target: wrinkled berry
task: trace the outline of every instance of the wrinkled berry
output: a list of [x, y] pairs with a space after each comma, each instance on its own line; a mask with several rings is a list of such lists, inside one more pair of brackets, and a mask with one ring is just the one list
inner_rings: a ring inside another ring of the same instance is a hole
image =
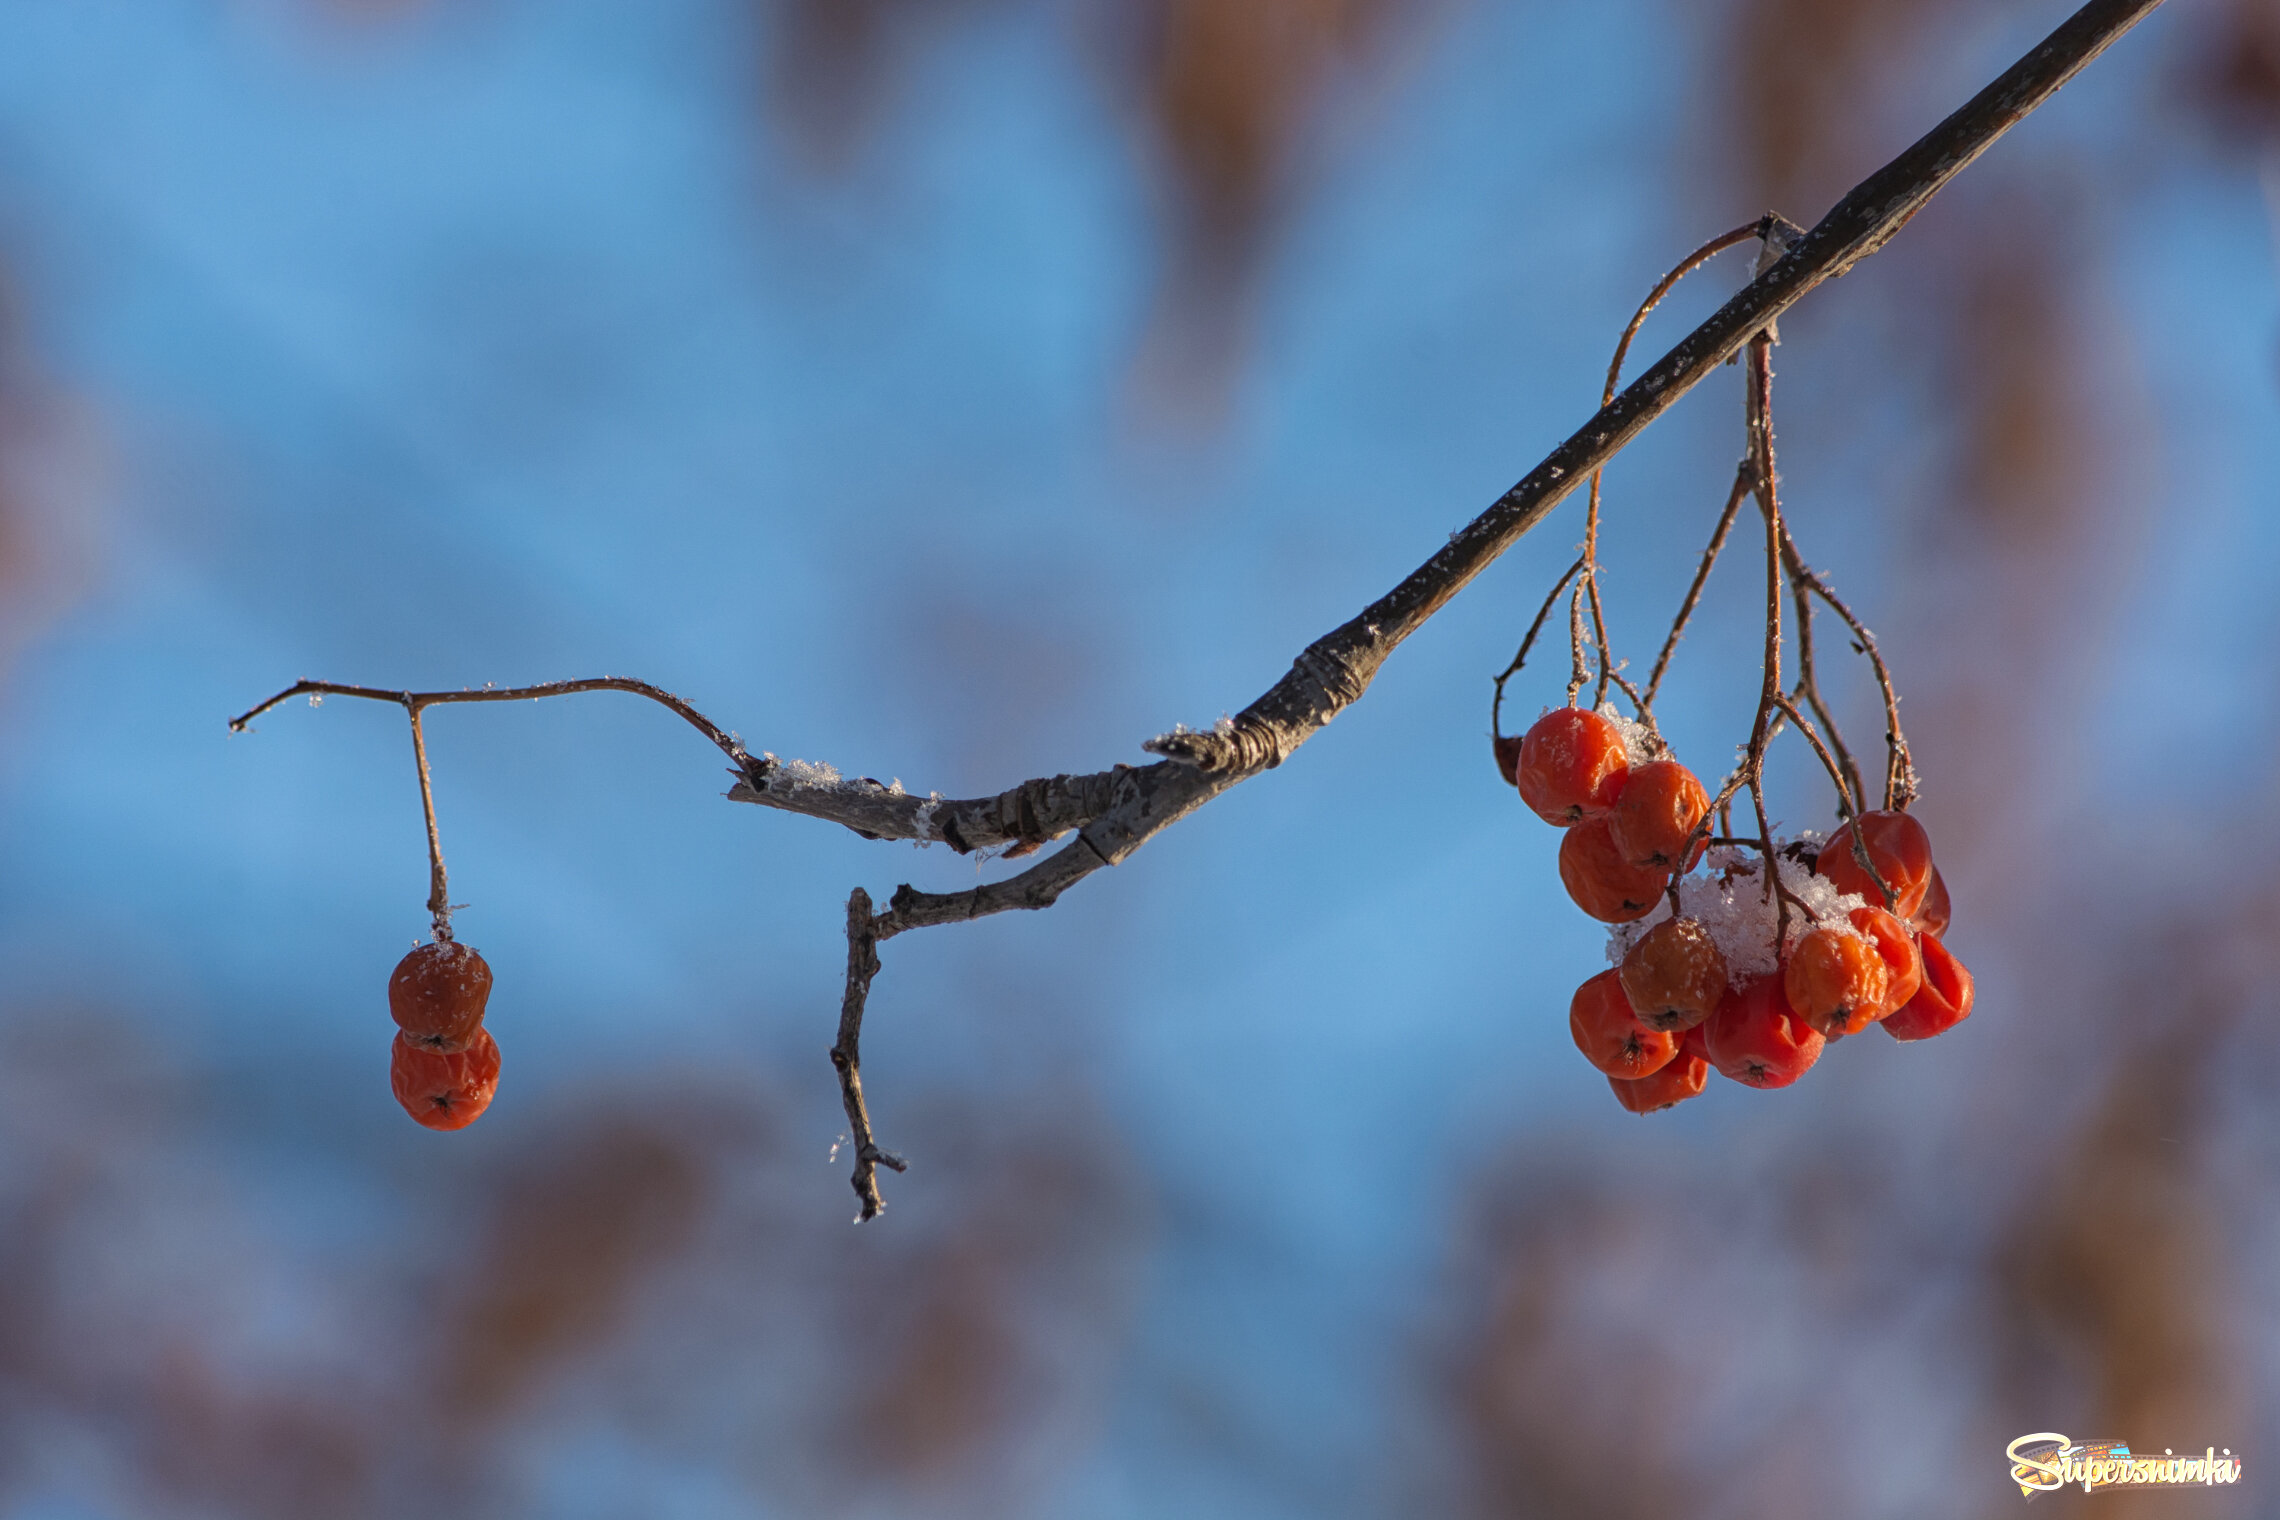
[[1943, 1033], [1970, 1016], [1975, 986], [1970, 972], [1947, 950], [1938, 935], [1927, 932], [1918, 936], [1924, 973], [1921, 987], [1907, 1004], [1883, 1020], [1882, 1025], [1894, 1038], [1906, 1041], [1926, 1039]]
[[1618, 800], [1628, 771], [1627, 751], [1620, 729], [1604, 715], [1585, 709], [1565, 706], [1545, 713], [1522, 738], [1515, 780], [1522, 800], [1544, 820], [1562, 828], [1606, 813]]
[[1683, 1051], [1651, 1075], [1636, 1080], [1609, 1076], [1609, 1084], [1619, 1102], [1632, 1113], [1645, 1114], [1660, 1111], [1701, 1093], [1705, 1087], [1709, 1066], [1703, 1058]]
[[[1609, 817], [1610, 835], [1620, 854], [1633, 866], [1673, 869], [1708, 809], [1708, 795], [1689, 768], [1672, 759], [1660, 759], [1631, 769]], [[1692, 850], [1688, 868], [1699, 858], [1703, 847], [1699, 842]]]
[[[1850, 824], [1839, 827], [1822, 848], [1814, 868], [1843, 892], [1860, 894], [1870, 906], [1886, 907], [1904, 920], [1914, 914], [1925, 900], [1934, 868], [1928, 838], [1920, 823], [1906, 813], [1880, 811], [1863, 813]], [[1860, 843], [1893, 896], [1889, 903], [1875, 880], [1857, 859], [1854, 849], [1856, 826]]]
[[1727, 1077], [1760, 1088], [1781, 1088], [1794, 1082], [1817, 1061], [1826, 1041], [1790, 1008], [1780, 977], [1768, 974], [1728, 994], [1705, 1027], [1705, 1041], [1713, 1065]]
[[1578, 1047], [1593, 1066], [1609, 1076], [1633, 1079], [1650, 1075], [1672, 1060], [1678, 1050], [1678, 1036], [1649, 1028], [1638, 1020], [1623, 992], [1616, 972], [1612, 970], [1598, 974], [1579, 986], [1571, 1000], [1570, 1031]]
[[397, 1100], [416, 1121], [427, 1128], [446, 1131], [461, 1129], [474, 1122], [488, 1107], [495, 1094], [500, 1068], [500, 1052], [490, 1032], [478, 1028], [471, 1043], [461, 1051], [445, 1053], [419, 1047], [400, 1034], [393, 1041], [391, 1069], [392, 1087]]
[[389, 979], [388, 994], [391, 1014], [409, 1042], [437, 1053], [452, 1053], [466, 1048], [480, 1028], [492, 986], [492, 972], [478, 951], [450, 940], [440, 940], [416, 947], [399, 962]]
[[1622, 986], [1642, 1023], [1659, 1030], [1685, 1030], [1699, 1025], [1709, 1018], [1728, 989], [1728, 964], [1704, 925], [1693, 918], [1675, 918], [1653, 926], [1627, 953], [1619, 969]]
[[1562, 839], [1558, 857], [1559, 875], [1571, 898], [1591, 917], [1610, 923], [1628, 922], [1650, 912], [1669, 881], [1669, 872], [1634, 867], [1622, 859], [1612, 843], [1605, 819], [1592, 819], [1570, 828]]

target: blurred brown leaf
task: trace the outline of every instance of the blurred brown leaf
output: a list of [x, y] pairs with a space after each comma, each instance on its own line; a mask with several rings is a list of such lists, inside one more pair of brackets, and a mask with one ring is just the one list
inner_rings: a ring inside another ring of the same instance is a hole
[[2280, 0], [2224, 0], [2213, 6], [2188, 57], [2180, 105], [2204, 120], [2224, 138], [2244, 146], [2270, 151], [2280, 140]]
[[655, 1125], [634, 1112], [604, 1113], [589, 1126], [558, 1133], [497, 1180], [491, 1197], [473, 1210], [484, 1233], [467, 1258], [469, 1272], [443, 1334], [442, 1394], [455, 1429], [464, 1417], [491, 1417], [554, 1367], [610, 1334], [647, 1275], [686, 1242], [709, 1191], [709, 1149], [700, 1138]]
[[1899, 144], [1878, 141], [1879, 113], [1897, 83], [1908, 76], [1908, 61], [1948, 9], [1943, 0], [1740, 0], [1727, 34], [1731, 68], [1705, 83], [1713, 112], [1736, 123], [1744, 205], [1777, 210], [1809, 225]]

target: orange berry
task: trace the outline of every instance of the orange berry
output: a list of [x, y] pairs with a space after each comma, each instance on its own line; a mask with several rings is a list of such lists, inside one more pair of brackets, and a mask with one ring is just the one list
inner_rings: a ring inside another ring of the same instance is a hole
[[393, 1042], [391, 1070], [392, 1087], [397, 1100], [416, 1121], [427, 1128], [446, 1131], [462, 1129], [480, 1117], [494, 1098], [500, 1070], [500, 1053], [489, 1031], [478, 1028], [471, 1043], [461, 1051], [444, 1053], [414, 1045], [401, 1032]]
[[1623, 992], [1616, 971], [1610, 970], [1590, 978], [1577, 989], [1571, 1000], [1570, 1027], [1575, 1043], [1593, 1066], [1609, 1076], [1632, 1079], [1648, 1076], [1670, 1062], [1678, 1051], [1678, 1036], [1649, 1028], [1638, 1020]]
[[1661, 1030], [1686, 1030], [1700, 1025], [1713, 1013], [1728, 988], [1728, 964], [1706, 928], [1694, 918], [1673, 918], [1651, 928], [1627, 953], [1618, 970], [1622, 986], [1639, 1019], [1649, 1027]]
[[[1609, 818], [1612, 840], [1625, 859], [1634, 866], [1675, 868], [1708, 808], [1708, 798], [1699, 781], [1687, 767], [1672, 759], [1661, 759], [1631, 769]], [[1689, 868], [1700, 855], [1702, 846], [1697, 843], [1687, 864]]]
[[1784, 993], [1791, 1008], [1811, 1027], [1829, 1038], [1862, 1030], [1884, 1010], [1890, 976], [1874, 941], [1860, 935], [1817, 926], [1802, 936], [1790, 952], [1783, 974]]
[[1645, 1114], [1660, 1111], [1702, 1093], [1710, 1066], [1701, 1056], [1681, 1052], [1657, 1071], [1643, 1078], [1631, 1079], [1609, 1076], [1609, 1084], [1619, 1102], [1632, 1113]]
[[492, 985], [492, 972], [480, 954], [471, 948], [446, 939], [419, 946], [399, 961], [388, 982], [390, 1012], [408, 1040], [421, 1047], [441, 1054], [464, 1050], [479, 1031]]
[[1972, 974], [1947, 950], [1937, 934], [1926, 932], [1919, 936], [1923, 969], [1922, 986], [1907, 1004], [1881, 1022], [1891, 1036], [1906, 1041], [1930, 1038], [1948, 1030], [1969, 1016], [1975, 992]]
[[1590, 916], [1608, 923], [1629, 922], [1650, 912], [1669, 881], [1669, 872], [1635, 867], [1623, 860], [1610, 839], [1606, 819], [1592, 819], [1567, 830], [1558, 853], [1558, 873], [1571, 898]]
[[1925, 898], [1910, 920], [1912, 927], [1922, 931], [1943, 935], [1948, 931], [1951, 915], [1950, 901], [1942, 873], [1934, 866]]
[[[1870, 906], [1886, 907], [1904, 920], [1914, 914], [1925, 900], [1933, 869], [1929, 839], [1919, 822], [1903, 812], [1877, 811], [1864, 813], [1832, 835], [1820, 852], [1814, 868], [1843, 892], [1861, 894]], [[1890, 903], [1853, 852], [1856, 828], [1862, 846], [1893, 896]]]
[[1772, 975], [1753, 979], [1740, 990], [1729, 992], [1704, 1028], [1711, 1062], [1722, 1074], [1756, 1088], [1781, 1088], [1794, 1082], [1817, 1061], [1825, 1040], [1789, 1007], [1780, 978]]
[[1585, 709], [1566, 706], [1546, 713], [1528, 731], [1521, 743], [1515, 778], [1522, 801], [1548, 822], [1562, 828], [1606, 813], [1618, 800], [1628, 769], [1627, 751], [1620, 729], [1604, 715]]
[[1853, 910], [1849, 917], [1853, 927], [1870, 939], [1887, 972], [1886, 994], [1874, 1017], [1879, 1019], [1900, 1008], [1914, 997], [1921, 984], [1923, 963], [1910, 928], [1886, 910], [1871, 907]]

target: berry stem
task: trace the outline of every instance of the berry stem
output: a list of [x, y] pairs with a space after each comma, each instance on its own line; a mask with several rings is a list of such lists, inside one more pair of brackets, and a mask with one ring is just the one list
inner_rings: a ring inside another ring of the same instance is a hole
[[1507, 681], [1520, 671], [1552, 608], [1573, 577], [1583, 568], [1584, 561], [1580, 557], [1563, 574], [1547, 594], [1512, 661], [1504, 671], [1494, 678], [1492, 704], [1492, 734], [1501, 734], [1500, 719], [1501, 703]]
[[[1814, 657], [1813, 628], [1813, 607], [1801, 557], [1785, 520], [1781, 532], [1781, 547], [1797, 616], [1800, 674], [1796, 691], [1805, 698], [1827, 732], [1829, 746], [1834, 754], [1843, 816], [1851, 816], [1865, 792], [1854, 760], [1844, 741], [1836, 719], [1820, 692]], [[1803, 720], [1791, 701], [1790, 714], [1803, 728]], [[1850, 803], [1841, 802], [1849, 791]]]
[[1751, 338], [1746, 350], [1748, 382], [1746, 409], [1748, 435], [1755, 465], [1753, 486], [1766, 527], [1767, 583], [1762, 687], [1745, 764], [1746, 782], [1758, 818], [1762, 851], [1767, 863], [1767, 889], [1777, 908], [1776, 951], [1786, 942], [1788, 905], [1773, 858], [1774, 842], [1763, 790], [1763, 764], [1782, 694], [1782, 597], [1784, 578], [1780, 555], [1781, 524], [1772, 438], [1771, 407], [1772, 372], [1770, 331], [1762, 330]]
[[431, 889], [427, 906], [431, 914], [435, 939], [441, 943], [452, 940], [446, 871], [440, 847], [439, 829], [433, 800], [430, 770], [425, 749], [420, 702], [408, 693], [403, 699], [408, 714], [423, 808], [430, 867]]
[[1822, 600], [1848, 625], [1860, 650], [1871, 663], [1886, 708], [1888, 760], [1883, 808], [1904, 812], [1915, 796], [1915, 780], [1908, 747], [1899, 721], [1897, 692], [1872, 634], [1844, 602], [1836, 596], [1823, 577], [1806, 565], [1784, 527], [1784, 537], [1793, 579]]
[[1746, 457], [1738, 464], [1728, 499], [1698, 566], [1695, 576], [1650, 674], [1643, 700], [1650, 707], [1684, 630], [1698, 603], [1708, 577], [1738, 515], [1739, 508], [1751, 491], [1752, 462]]
[[[1592, 705], [1595, 709], [1605, 701], [1610, 683], [1619, 686], [1630, 699], [1637, 714], [1659, 744], [1660, 736], [1651, 711], [1651, 690], [1644, 696], [1620, 675], [1609, 644], [1599, 586], [1599, 569], [1596, 553], [1604, 470], [1600, 467], [1590, 474], [1582, 571], [1598, 653], [1598, 677]], [[1618, 392], [1621, 370], [1631, 344], [1649, 314], [1684, 276], [1720, 252], [1755, 237], [1764, 238], [1775, 224], [1788, 225], [1770, 213], [1756, 221], [1717, 236], [1692, 252], [1658, 281], [1627, 324], [1613, 353], [1603, 389], [1601, 407], [1611, 404]]]
[[1777, 699], [1781, 709], [1811, 745], [1827, 771], [1838, 793], [1840, 814], [1847, 821], [1857, 813], [1857, 794], [1852, 788], [1857, 785], [1857, 778], [1849, 783], [1837, 756], [1833, 755], [1818, 733], [1798, 709], [1793, 698], [1782, 696]]

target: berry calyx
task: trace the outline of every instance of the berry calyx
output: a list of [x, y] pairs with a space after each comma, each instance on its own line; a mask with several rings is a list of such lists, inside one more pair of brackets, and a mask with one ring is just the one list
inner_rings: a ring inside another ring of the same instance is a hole
[[1623, 734], [1610, 718], [1588, 709], [1565, 707], [1548, 711], [1523, 735], [1514, 778], [1522, 800], [1544, 820], [1562, 828], [1606, 814], [1615, 804], [1623, 788], [1629, 765]]
[[400, 1032], [392, 1046], [391, 1081], [395, 1098], [416, 1121], [430, 1129], [445, 1131], [462, 1129], [480, 1117], [494, 1098], [500, 1070], [500, 1052], [489, 1031], [478, 1028], [471, 1042], [460, 1051], [444, 1053], [413, 1044]]
[[[1610, 835], [1620, 854], [1634, 867], [1676, 869], [1708, 807], [1707, 793], [1690, 769], [1673, 759], [1661, 759], [1631, 768], [1609, 817]], [[1695, 842], [1688, 868], [1699, 858], [1703, 845]]]
[[1660, 1111], [1701, 1093], [1706, 1085], [1709, 1066], [1705, 1058], [1683, 1052], [1655, 1072], [1643, 1078], [1631, 1079], [1610, 1076], [1608, 1080], [1615, 1096], [1625, 1109], [1635, 1114], [1646, 1114]]
[[1635, 1079], [1648, 1076], [1667, 1065], [1678, 1053], [1678, 1038], [1673, 1034], [1649, 1028], [1638, 1020], [1625, 996], [1615, 970], [1598, 973], [1578, 987], [1571, 1000], [1570, 1031], [1578, 1047], [1595, 1068], [1612, 1077]]
[[1770, 975], [1754, 979], [1726, 996], [1705, 1027], [1705, 1041], [1712, 1064], [1725, 1076], [1755, 1087], [1771, 1089], [1789, 1086], [1817, 1061], [1826, 1040], [1790, 1008], [1780, 977]]
[[[1865, 812], [1833, 833], [1816, 859], [1815, 870], [1835, 884], [1840, 892], [1861, 894], [1870, 906], [1885, 907], [1903, 919], [1913, 915], [1925, 901], [1934, 867], [1925, 829], [1910, 815], [1893, 811]], [[1892, 895], [1890, 902], [1855, 853], [1856, 831], [1858, 841]]]
[[1784, 994], [1791, 1009], [1821, 1035], [1832, 1038], [1859, 1031], [1885, 1011], [1889, 977], [1875, 943], [1862, 934], [1821, 926], [1806, 932], [1793, 947], [1783, 973]]
[[422, 1048], [442, 1054], [466, 1049], [480, 1029], [493, 979], [491, 970], [478, 951], [446, 938], [416, 947], [399, 962], [388, 981], [390, 1012], [407, 1040]]
[[1971, 974], [1946, 948], [1936, 933], [1924, 932], [1919, 938], [1923, 970], [1921, 987], [1907, 1004], [1882, 1021], [1884, 1029], [1896, 1039], [1911, 1041], [1931, 1038], [1946, 1031], [1970, 1016], [1975, 986]]
[[1586, 820], [1566, 831], [1558, 855], [1558, 873], [1572, 900], [1590, 916], [1608, 923], [1629, 922], [1650, 912], [1670, 879], [1669, 871], [1638, 868], [1625, 861], [1611, 840], [1605, 818]]
[[1697, 1027], [1710, 1017], [1728, 989], [1728, 964], [1707, 928], [1695, 918], [1674, 918], [1653, 926], [1627, 952], [1618, 972], [1625, 993], [1639, 1020], [1651, 1029], [1680, 1032]]

